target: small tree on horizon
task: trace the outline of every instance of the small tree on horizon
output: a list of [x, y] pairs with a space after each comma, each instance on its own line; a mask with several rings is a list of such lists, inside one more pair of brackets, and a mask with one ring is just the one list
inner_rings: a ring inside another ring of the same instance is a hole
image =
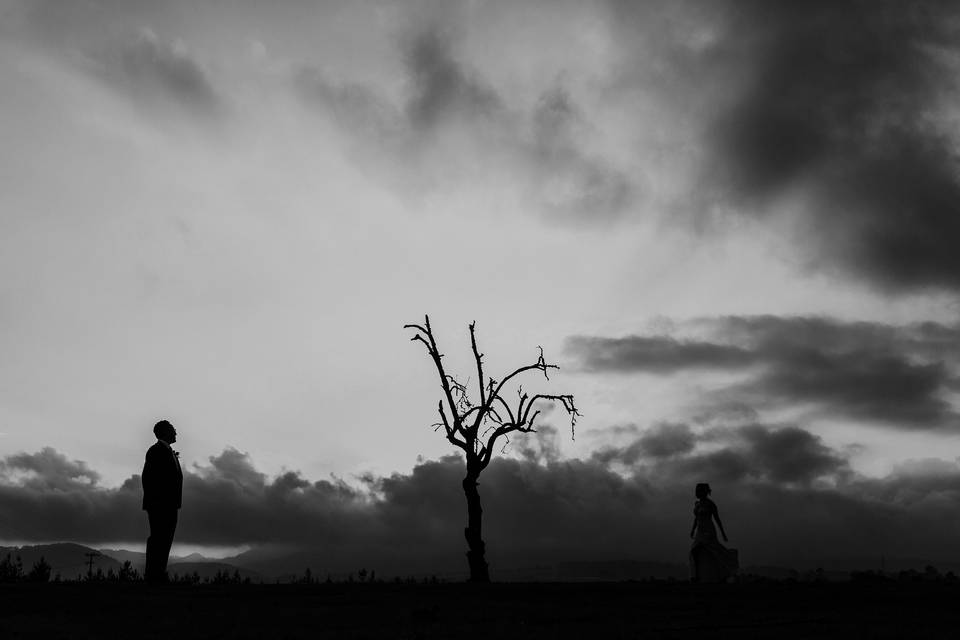
[[116, 579], [121, 582], [129, 582], [139, 580], [140, 578], [137, 570], [133, 568], [131, 561], [126, 560], [120, 568]]
[[35, 582], [44, 583], [49, 582], [52, 568], [49, 563], [46, 562], [45, 557], [41, 556], [33, 565], [29, 573], [27, 574], [26, 579], [31, 582]]
[[522, 386], [517, 390], [518, 400], [513, 408], [501, 395], [507, 383], [530, 371], [540, 371], [548, 381], [548, 370], [559, 370], [559, 366], [546, 363], [541, 347], [536, 362], [519, 367], [498, 381], [483, 372], [483, 354], [477, 348], [475, 322], [469, 324], [470, 339], [478, 378], [479, 404], [470, 400], [467, 387], [445, 371], [440, 353], [430, 325], [429, 316], [425, 316], [424, 325], [410, 324], [403, 326], [416, 332], [410, 341], [420, 341], [425, 345], [439, 375], [443, 396], [438, 405], [441, 422], [434, 424], [435, 430], [443, 428], [446, 439], [464, 452], [466, 460], [466, 474], [462, 482], [467, 504], [468, 521], [464, 533], [468, 547], [467, 555], [471, 582], [489, 582], [489, 569], [485, 557], [485, 544], [482, 538], [482, 506], [478, 487], [480, 474], [490, 464], [498, 439], [503, 438], [509, 443], [509, 433], [535, 433], [535, 421], [542, 411], [535, 406], [542, 401], [560, 403], [571, 418], [571, 434], [580, 415], [577, 409], [572, 395], [530, 394], [524, 392]]
[[18, 553], [15, 561], [9, 551], [4, 558], [0, 559], [0, 582], [17, 582], [23, 578], [23, 568], [21, 558]]

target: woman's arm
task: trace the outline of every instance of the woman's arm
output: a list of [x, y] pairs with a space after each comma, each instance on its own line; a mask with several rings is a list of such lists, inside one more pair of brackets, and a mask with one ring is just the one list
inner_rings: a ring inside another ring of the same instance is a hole
[[722, 523], [719, 514], [718, 510], [715, 504], [713, 506], [713, 517], [716, 522], [725, 542], [727, 542], [728, 538], [726, 534]]
[[697, 526], [697, 519], [695, 515], [693, 522], [692, 529], [691, 527], [690, 537], [692, 538], [694, 537]]

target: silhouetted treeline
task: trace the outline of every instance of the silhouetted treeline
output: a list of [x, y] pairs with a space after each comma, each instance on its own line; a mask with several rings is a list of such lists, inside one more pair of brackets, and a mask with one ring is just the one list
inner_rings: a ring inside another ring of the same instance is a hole
[[295, 584], [391, 584], [439, 584], [447, 581], [434, 575], [417, 577], [411, 576], [404, 577], [395, 576], [387, 580], [378, 577], [376, 571], [363, 568], [354, 573], [352, 572], [336, 578], [330, 574], [326, 575], [325, 579], [314, 573], [311, 568], [307, 568], [302, 575], [293, 578], [291, 582]]
[[131, 562], [127, 561], [116, 571], [111, 567], [105, 574], [100, 567], [95, 572], [91, 571], [85, 575], [78, 572], [73, 581], [69, 577], [64, 579], [59, 572], [52, 575], [52, 568], [42, 555], [29, 570], [25, 571], [20, 557], [7, 553], [5, 557], [0, 558], [0, 583], [15, 583], [19, 582], [34, 583], [61, 582], [65, 581], [88, 582], [133, 582], [141, 579], [139, 572], [133, 568]]
[[19, 555], [14, 558], [9, 552], [0, 562], [0, 583], [23, 582], [49, 582], [51, 573], [51, 567], [43, 557], [34, 563], [30, 570], [25, 572], [23, 566], [22, 561]]
[[[378, 576], [376, 571], [363, 568], [355, 572], [337, 576], [328, 573], [324, 577], [307, 567], [302, 574], [273, 579], [273, 584], [326, 585], [361, 585], [384, 584], [439, 584], [448, 582], [434, 575], [417, 577], [411, 576], [403, 577], [395, 576], [386, 581]], [[212, 576], [201, 577], [196, 571], [190, 573], [180, 574], [175, 572], [170, 575], [170, 582], [176, 584], [189, 584], [194, 585], [209, 584], [220, 585], [231, 584], [238, 585], [265, 584], [262, 580], [255, 581], [248, 577], [243, 577], [237, 569], [232, 572], [225, 570], [220, 570]]]
[[[28, 572], [24, 570], [21, 558], [8, 553], [0, 561], [0, 583], [45, 583], [49, 582], [102, 583], [130, 583], [143, 581], [143, 575], [133, 567], [130, 561], [125, 561], [116, 572], [112, 567], [105, 572], [100, 568], [90, 571], [86, 575], [79, 573], [72, 577], [63, 578], [59, 572], [51, 577], [52, 568], [42, 556]], [[376, 571], [362, 568], [355, 572], [335, 577], [331, 573], [322, 578], [307, 567], [302, 574], [274, 580], [278, 584], [329, 585], [368, 584], [441, 584], [447, 581], [434, 575], [418, 577], [410, 576], [404, 577], [396, 576], [387, 581], [377, 576]], [[183, 585], [239, 585], [264, 584], [259, 579], [256, 583], [248, 576], [242, 576], [236, 568], [233, 572], [219, 569], [213, 576], [202, 576], [196, 571], [185, 573], [172, 572], [169, 583]]]
[[[760, 583], [779, 584], [802, 583], [812, 584], [845, 581], [864, 584], [887, 583], [935, 583], [960, 584], [960, 577], [952, 571], [942, 573], [934, 566], [928, 565], [922, 570], [911, 569], [892, 572], [870, 570], [845, 572], [827, 572], [821, 568], [806, 571], [786, 570], [779, 576], [763, 575], [746, 571], [732, 580], [738, 583]], [[110, 567], [105, 573], [102, 569], [65, 578], [59, 573], [54, 574], [51, 566], [42, 556], [29, 569], [25, 569], [20, 556], [8, 553], [0, 558], [0, 583], [134, 583], [143, 581], [143, 576], [126, 560], [117, 571]], [[327, 574], [323, 576], [307, 567], [302, 574], [275, 579], [274, 584], [325, 585], [363, 585], [384, 584], [429, 585], [448, 584], [448, 580], [435, 576], [395, 576], [385, 579], [378, 576], [375, 570], [362, 569], [343, 575]], [[240, 585], [265, 584], [259, 580], [255, 582], [248, 576], [244, 578], [237, 569], [233, 571], [219, 570], [212, 576], [200, 576], [197, 571], [182, 574], [174, 572], [170, 577], [170, 583], [181, 585]], [[611, 580], [602, 582], [679, 584], [687, 581], [671, 577], [665, 578], [650, 577], [645, 579]]]
[[922, 572], [912, 569], [897, 572], [859, 571], [851, 572], [851, 580], [855, 582], [866, 583], [891, 582], [959, 583], [960, 579], [952, 570], [942, 574], [935, 566], [927, 565]]
[[198, 572], [194, 571], [190, 573], [181, 574], [174, 572], [170, 577], [170, 582], [177, 584], [189, 584], [193, 585], [206, 584], [224, 585], [227, 584], [241, 584], [248, 585], [252, 583], [250, 578], [241, 576], [239, 570], [234, 570], [232, 573], [226, 570], [219, 570], [212, 576], [207, 576], [201, 577]]

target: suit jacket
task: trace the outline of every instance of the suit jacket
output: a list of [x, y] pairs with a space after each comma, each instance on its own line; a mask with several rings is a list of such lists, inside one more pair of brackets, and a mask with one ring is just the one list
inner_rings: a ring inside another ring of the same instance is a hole
[[143, 509], [148, 511], [157, 510], [176, 510], [181, 508], [182, 502], [182, 489], [183, 477], [179, 463], [170, 447], [164, 443], [158, 441], [147, 450], [142, 476], [143, 498]]

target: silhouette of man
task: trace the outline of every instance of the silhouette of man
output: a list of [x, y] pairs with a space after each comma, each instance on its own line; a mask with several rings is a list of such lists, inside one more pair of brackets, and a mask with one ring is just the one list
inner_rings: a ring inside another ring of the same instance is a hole
[[152, 583], [167, 582], [166, 568], [182, 502], [182, 473], [177, 454], [171, 446], [176, 440], [176, 431], [172, 424], [166, 420], [161, 420], [155, 424], [153, 431], [158, 441], [147, 450], [142, 476], [143, 496], [143, 509], [147, 512], [150, 529], [150, 534], [147, 540], [146, 551], [145, 579]]

